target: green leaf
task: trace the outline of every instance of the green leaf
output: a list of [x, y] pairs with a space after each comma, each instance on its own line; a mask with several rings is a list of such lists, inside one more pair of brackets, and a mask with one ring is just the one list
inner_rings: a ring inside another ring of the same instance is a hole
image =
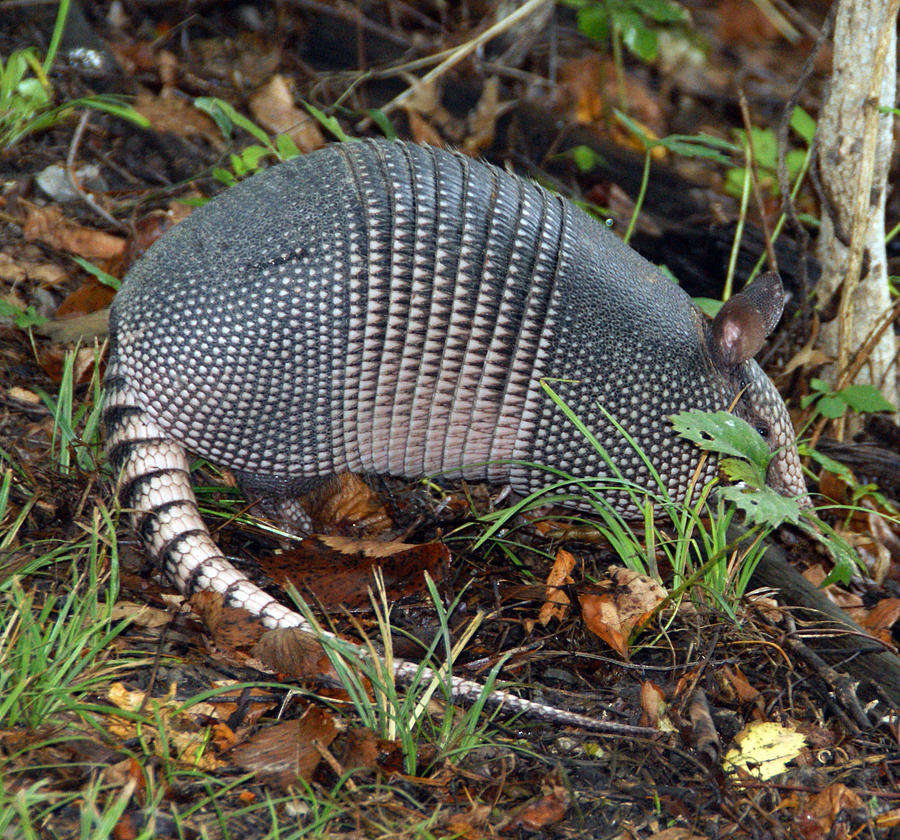
[[821, 395], [818, 393], [815, 393], [806, 395], [801, 398], [801, 409], [805, 409], [812, 403], [819, 399]]
[[230, 160], [233, 171], [239, 178], [245, 176], [248, 172], [247, 168], [241, 158], [236, 154], [232, 153], [230, 156]]
[[283, 134], [278, 134], [275, 139], [275, 145], [279, 159], [285, 161], [292, 159], [301, 155], [300, 149], [289, 135]]
[[592, 171], [601, 159], [591, 147], [584, 145], [577, 145], [570, 150], [574, 161], [580, 172], [585, 173]]
[[800, 149], [791, 149], [786, 154], [785, 161], [789, 176], [791, 180], [797, 177], [802, 170], [807, 156], [807, 152]]
[[241, 153], [241, 159], [247, 170], [254, 172], [258, 170], [260, 162], [263, 158], [272, 153], [272, 149], [256, 144], [251, 144], [244, 149]]
[[651, 63], [656, 59], [658, 46], [658, 37], [655, 30], [647, 26], [643, 19], [637, 14], [631, 11], [624, 11], [614, 14], [614, 19], [622, 34], [622, 41], [632, 53], [646, 63]]
[[784, 497], [769, 487], [747, 491], [737, 486], [723, 486], [719, 491], [723, 498], [732, 503], [745, 514], [749, 523], [773, 529], [786, 522], [798, 524], [803, 510], [797, 501]]
[[804, 140], [807, 145], [811, 145], [816, 129], [816, 124], [814, 119], [799, 106], [795, 106], [790, 122], [791, 128]]
[[686, 10], [679, 5], [668, 0], [641, 0], [639, 7], [641, 12], [646, 16], [652, 18], [655, 22], [667, 24], [685, 22], [689, 19]]
[[367, 113], [369, 116], [382, 132], [387, 139], [393, 140], [397, 139], [398, 135], [396, 130], [387, 115], [381, 109], [368, 109]]
[[817, 409], [821, 414], [830, 419], [838, 419], [843, 415], [847, 408], [847, 404], [843, 399], [838, 396], [832, 395], [825, 395], [817, 402]]
[[740, 197], [743, 193], [746, 169], [742, 167], [738, 168], [731, 168], [727, 170], [725, 180], [724, 188], [726, 193], [731, 196]]
[[142, 128], [149, 128], [151, 124], [149, 120], [130, 105], [116, 97], [90, 97], [79, 100], [72, 103], [77, 107], [91, 108], [105, 112], [117, 117], [127, 120]]
[[234, 175], [226, 169], [219, 167], [214, 167], [211, 172], [213, 178], [228, 187], [234, 186], [233, 185], [238, 182]]
[[842, 398], [850, 407], [859, 412], [893, 412], [897, 409], [888, 401], [876, 387], [870, 384], [854, 384], [841, 389], [836, 396]]
[[776, 134], [770, 129], [764, 129], [753, 126], [751, 129], [751, 133], [753, 144], [753, 154], [758, 165], [769, 170], [774, 170], [777, 166], [778, 147]]
[[757, 465], [753, 464], [746, 460], [737, 458], [720, 458], [719, 467], [725, 474], [731, 483], [744, 482], [752, 488], [758, 489], [766, 485], [766, 472]]
[[4, 317], [13, 318], [16, 327], [22, 329], [41, 324], [46, 323], [49, 319], [43, 316], [38, 315], [33, 306], [29, 306], [23, 310], [0, 299], [0, 317]]
[[817, 450], [806, 449], [801, 455], [810, 457], [814, 461], [823, 468], [839, 477], [851, 485], [854, 485], [856, 481], [849, 467], [822, 453]]
[[121, 285], [121, 281], [117, 278], [104, 271], [86, 260], [77, 256], [73, 256], [73, 259], [86, 271], [98, 279], [102, 283], [118, 291]]
[[692, 298], [695, 305], [706, 315], [711, 318], [713, 318], [717, 315], [723, 304], [724, 301], [702, 297]]
[[658, 141], [651, 139], [640, 125], [620, 110], [614, 108], [614, 115], [632, 134], [640, 140], [645, 149], [651, 148], [657, 145]]
[[674, 427], [680, 435], [709, 451], [747, 459], [764, 469], [772, 456], [763, 438], [746, 421], [725, 411], [707, 412], [692, 410], [674, 415], [671, 419]]
[[219, 100], [209, 97], [199, 97], [194, 100], [194, 106], [200, 110], [208, 114], [213, 120], [219, 129], [221, 133], [226, 139], [230, 139], [233, 129], [233, 122], [225, 109], [219, 107]]
[[230, 137], [233, 126], [241, 128], [270, 149], [274, 149], [266, 132], [234, 108], [229, 102], [213, 97], [199, 97], [194, 99], [194, 106], [208, 114], [216, 123], [220, 130], [226, 138]]
[[577, 16], [577, 27], [586, 37], [605, 43], [609, 36], [610, 20], [606, 9], [601, 3], [592, 3], [579, 9]]
[[702, 143], [694, 143], [681, 140], [675, 140], [670, 136], [657, 141], [658, 145], [662, 145], [674, 154], [687, 158], [695, 158], [704, 159], [727, 166], [731, 161], [730, 157], [724, 155], [719, 151]]
[[308, 103], [304, 102], [303, 104], [312, 116], [328, 131], [337, 139], [343, 143], [352, 139], [345, 133], [338, 120], [333, 116], [329, 116], [316, 107]]

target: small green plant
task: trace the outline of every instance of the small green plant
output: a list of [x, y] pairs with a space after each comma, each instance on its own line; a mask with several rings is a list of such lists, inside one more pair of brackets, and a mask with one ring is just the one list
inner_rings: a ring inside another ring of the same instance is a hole
[[286, 161], [301, 154], [294, 141], [287, 135], [281, 133], [272, 140], [266, 132], [224, 100], [212, 97], [199, 97], [194, 100], [194, 106], [210, 116], [226, 139], [230, 138], [235, 127], [243, 129], [259, 142], [245, 147], [240, 154], [230, 154], [231, 171], [220, 167], [213, 168], [212, 173], [214, 178], [229, 187], [241, 179], [257, 172], [265, 159], [272, 158], [278, 161]]
[[[448, 704], [452, 704], [452, 692], [450, 688], [450, 668], [480, 624], [482, 615], [475, 616], [455, 644], [451, 641], [450, 616], [463, 594], [458, 594], [449, 608], [445, 608], [433, 580], [426, 574], [425, 579], [440, 629], [414, 672], [405, 674], [402, 688], [396, 685], [391, 637], [392, 631], [389, 621], [389, 603], [379, 569], [375, 577], [375, 593], [371, 595], [383, 651], [380, 655], [369, 639], [363, 638], [369, 656], [362, 655], [361, 647], [345, 641], [323, 629], [312, 611], [294, 590], [291, 594], [305, 618], [310, 622], [363, 724], [387, 739], [400, 741], [406, 772], [413, 774], [422, 770], [418, 765], [419, 739], [424, 735], [438, 747], [441, 756], [461, 757], [468, 751], [484, 744], [486, 739], [481, 713], [503, 661], [495, 666], [485, 681], [479, 701], [465, 708], [459, 716], [446, 714], [438, 724], [426, 715], [427, 705], [435, 692], [441, 692]], [[447, 666], [429, 666], [439, 645], [444, 647]]]
[[4, 61], [0, 56], [0, 149], [8, 149], [28, 135], [51, 127], [62, 121], [75, 110], [84, 109], [100, 110], [130, 121], [142, 127], [149, 127], [149, 122], [126, 102], [124, 97], [112, 95], [96, 95], [81, 98], [54, 106], [54, 92], [48, 77], [63, 34], [71, 0], [61, 0], [48, 51], [42, 62], [35, 47], [27, 47], [13, 51]]
[[[611, 475], [603, 478], [579, 478], [542, 466], [553, 482], [510, 507], [481, 518], [487, 527], [475, 547], [502, 540], [504, 551], [510, 550], [517, 514], [549, 505], [577, 506], [594, 518], [569, 516], [596, 529], [607, 540], [625, 566], [660, 579], [655, 558], [662, 551], [673, 574], [670, 598], [678, 599], [684, 595], [711, 600], [727, 614], [735, 618], [737, 605], [764, 550], [763, 537], [784, 522], [792, 522], [825, 545], [836, 563], [828, 582], [847, 580], [857, 564], [855, 553], [831, 528], [797, 500], [782, 497], [764, 483], [772, 453], [751, 425], [727, 413], [686, 412], [672, 419], [675, 428], [687, 438], [716, 455], [722, 472], [737, 484], [721, 486], [717, 479], [695, 489], [686, 500], [672, 499], [651, 462], [621, 424], [600, 407], [609, 422], [645, 463], [655, 488], [640, 487], [626, 480], [598, 441], [546, 381], [543, 388], [603, 458]], [[639, 534], [633, 518], [627, 519], [613, 507], [613, 500], [627, 497], [642, 517], [643, 532]], [[738, 509], [745, 515], [738, 543], [729, 538], [728, 530]]]
[[54, 430], [51, 445], [60, 468], [64, 470], [70, 469], [74, 460], [80, 469], [87, 472], [94, 470], [99, 462], [100, 438], [100, 420], [102, 409], [102, 384], [99, 372], [100, 350], [95, 348], [91, 382], [89, 386], [93, 399], [88, 401], [79, 401], [75, 395], [75, 365], [77, 354], [73, 349], [67, 352], [63, 362], [62, 376], [57, 396], [52, 396], [37, 388], [38, 393], [54, 419]]
[[23, 309], [4, 301], [0, 300], [0, 318], [11, 318], [15, 326], [20, 329], [27, 330], [29, 327], [36, 326], [46, 323], [49, 319], [38, 314], [34, 307], [30, 305]]
[[[761, 188], [776, 196], [779, 191], [777, 171], [778, 159], [778, 142], [775, 132], [771, 129], [752, 126], [750, 130], [750, 138], [744, 129], [735, 129], [734, 133], [738, 144], [741, 148], [752, 148], [753, 160]], [[805, 148], [787, 149], [785, 160], [789, 180], [793, 182], [805, 175], [811, 160], [813, 139], [816, 127], [815, 120], [800, 107], [796, 106], [792, 114], [790, 124], [791, 128], [804, 143]], [[730, 167], [726, 172], [725, 191], [729, 194], [739, 198], [743, 193], [747, 174], [746, 167]]]
[[620, 107], [627, 109], [627, 104], [623, 47], [645, 63], [656, 61], [662, 32], [688, 37], [689, 14], [678, 4], [669, 0], [565, 0], [566, 4], [576, 10], [578, 29], [588, 37], [608, 46], [612, 53], [617, 81]]
[[[110, 642], [124, 629], [128, 621], [113, 621], [113, 607], [118, 593], [116, 544], [107, 537], [115, 531], [107, 511], [98, 508], [87, 540], [81, 545], [82, 563], [72, 565], [72, 581], [53, 598], [43, 598], [39, 604], [37, 594], [24, 589], [17, 574], [0, 581], [0, 624], [4, 629], [0, 639], [0, 727], [7, 729], [23, 725], [33, 729], [48, 724], [60, 714], [82, 714], [85, 708], [83, 697], [97, 685], [108, 682], [113, 669], [133, 666], [133, 662], [107, 663]], [[42, 553], [19, 572], [34, 574], [72, 556], [72, 545], [67, 545]]]
[[814, 419], [817, 414], [831, 419], [838, 419], [849, 409], [860, 413], [893, 412], [897, 410], [873, 384], [853, 384], [836, 391], [824, 380], [814, 378], [809, 382], [812, 393], [804, 397], [801, 402], [801, 407], [805, 409], [814, 405], [815, 411], [810, 420]]
[[671, 0], [565, 0], [566, 5], [577, 10], [577, 24], [580, 31], [589, 38], [610, 45], [614, 53], [623, 45], [635, 56], [645, 62], [653, 62], [657, 56], [660, 30], [689, 23], [689, 16], [685, 9]]
[[[674, 154], [689, 158], [701, 158], [726, 165], [731, 163], [731, 155], [738, 151], [738, 147], [729, 141], [709, 135], [672, 135], [662, 138], [651, 137], [641, 126], [620, 110], [614, 110], [615, 116], [633, 135], [643, 145], [645, 152], [645, 160], [640, 189], [631, 219], [622, 240], [628, 244], [642, 207], [649, 181], [653, 150], [660, 147]], [[572, 151], [573, 158], [580, 171], [589, 172], [601, 161], [601, 157], [592, 149], [586, 146], [577, 146]]]
[[[285, 134], [279, 134], [272, 138], [261, 128], [227, 102], [214, 97], [200, 97], [194, 100], [194, 105], [212, 118], [226, 139], [230, 138], [235, 127], [242, 129], [258, 141], [244, 148], [239, 154], [233, 152], [230, 156], [231, 170], [220, 167], [212, 169], [212, 176], [229, 188], [239, 180], [252, 175], [260, 170], [267, 159], [283, 162], [301, 155], [300, 151], [291, 137]], [[342, 142], [352, 139], [344, 132], [336, 118], [325, 114], [314, 106], [306, 103], [306, 108], [315, 119], [338, 140]]]

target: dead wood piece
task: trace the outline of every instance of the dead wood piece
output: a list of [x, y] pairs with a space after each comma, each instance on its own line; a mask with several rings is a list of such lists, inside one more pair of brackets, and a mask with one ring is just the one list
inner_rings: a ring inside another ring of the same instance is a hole
[[[895, 710], [900, 709], [900, 657], [888, 650], [830, 601], [823, 591], [814, 586], [789, 564], [782, 550], [775, 545], [769, 544], [753, 575], [752, 585], [779, 590], [785, 603], [797, 607], [796, 617], [804, 622], [826, 624], [826, 631], [821, 637], [804, 639], [805, 644], [812, 649], [828, 664], [860, 681], [856, 693], [863, 702], [880, 697]], [[835, 626], [846, 628], [846, 633], [835, 633]], [[729, 539], [737, 537], [736, 529], [730, 529]]]

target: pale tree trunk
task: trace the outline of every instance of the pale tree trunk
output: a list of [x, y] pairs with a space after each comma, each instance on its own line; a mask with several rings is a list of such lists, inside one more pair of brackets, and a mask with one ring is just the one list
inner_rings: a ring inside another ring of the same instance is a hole
[[[896, 20], [900, 0], [836, 0], [839, 4], [835, 22], [833, 67], [829, 97], [819, 116], [819, 171], [825, 199], [818, 251], [824, 270], [816, 291], [821, 306], [827, 304], [835, 294], [841, 295], [839, 316], [822, 327], [822, 347], [837, 363], [830, 368], [831, 383], [839, 388], [851, 382], [875, 384], [892, 404], [898, 405], [897, 374], [897, 342], [892, 324], [873, 345], [871, 339], [891, 308], [887, 282], [884, 215], [894, 116], [878, 112], [878, 106], [894, 107], [896, 95]], [[855, 352], [868, 341], [872, 345], [862, 365], [851, 365]]]

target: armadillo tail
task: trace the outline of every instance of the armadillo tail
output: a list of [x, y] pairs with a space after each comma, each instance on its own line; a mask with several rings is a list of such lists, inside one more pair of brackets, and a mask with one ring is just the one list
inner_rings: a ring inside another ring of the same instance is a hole
[[184, 449], [170, 438], [138, 405], [134, 394], [123, 379], [112, 372], [106, 379], [106, 397], [103, 414], [109, 459], [117, 476], [117, 495], [121, 506], [128, 513], [150, 556], [158, 561], [180, 592], [187, 596], [199, 591], [214, 591], [223, 595], [227, 605], [246, 609], [259, 617], [267, 628], [307, 625], [302, 617], [274, 600], [234, 567], [217, 548], [200, 514], [190, 481], [189, 463]]
[[[233, 566], [218, 550], [199, 512], [190, 481], [190, 467], [184, 448], [172, 440], [140, 407], [126, 381], [112, 370], [105, 379], [106, 397], [103, 412], [109, 460], [117, 476], [117, 496], [151, 557], [157, 560], [184, 596], [200, 591], [220, 592], [229, 606], [242, 608], [259, 617], [267, 628], [295, 627], [310, 633], [316, 632], [303, 616], [277, 602]], [[489, 705], [502, 706], [506, 714], [524, 714], [530, 718], [583, 727], [589, 730], [635, 736], [652, 734], [652, 730], [606, 722], [519, 697], [504, 690], [494, 690], [487, 698]], [[482, 695], [485, 686], [475, 681], [451, 677], [450, 693], [453, 699], [473, 704]], [[394, 660], [395, 677], [401, 684], [434, 677], [433, 670], [402, 660]], [[361, 658], [367, 652], [360, 647]]]

